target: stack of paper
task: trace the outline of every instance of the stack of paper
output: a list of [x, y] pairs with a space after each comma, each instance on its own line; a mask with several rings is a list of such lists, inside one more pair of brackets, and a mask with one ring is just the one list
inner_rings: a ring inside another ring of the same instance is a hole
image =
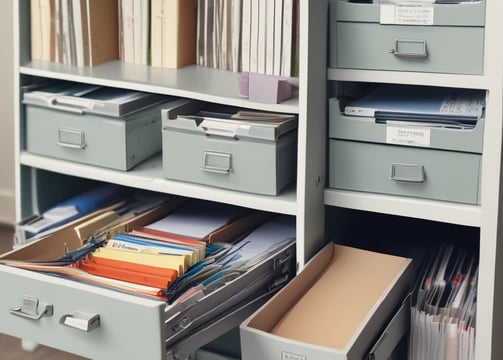
[[462, 89], [422, 86], [390, 84], [376, 86], [359, 98], [348, 101], [344, 109], [345, 115], [375, 118], [379, 122], [389, 123], [398, 122], [406, 122], [411, 125], [416, 124], [435, 126], [444, 126], [466, 128], [474, 127], [477, 121], [482, 117], [485, 106], [485, 92], [477, 89]]
[[440, 360], [449, 359], [470, 360], [474, 359], [475, 336], [476, 295], [478, 272], [478, 263], [473, 251], [458, 249], [451, 245], [443, 245], [431, 259], [415, 291], [411, 312], [411, 327], [409, 353], [409, 360]]

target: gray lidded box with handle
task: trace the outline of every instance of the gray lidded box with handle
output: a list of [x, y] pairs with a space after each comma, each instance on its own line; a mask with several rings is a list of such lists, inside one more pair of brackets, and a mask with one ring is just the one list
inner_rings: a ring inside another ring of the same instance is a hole
[[188, 100], [180, 107], [162, 110], [163, 166], [163, 174], [168, 179], [191, 182], [233, 190], [268, 195], [278, 195], [285, 187], [294, 182], [296, 173], [297, 123], [296, 118], [277, 124], [241, 122], [230, 123], [226, 120], [218, 120], [210, 122], [202, 122], [196, 117], [184, 116], [200, 109], [201, 103]]
[[[338, 189], [379, 193], [472, 204], [480, 204], [480, 173], [484, 126], [484, 117], [478, 119], [474, 128], [462, 129], [443, 127], [414, 126], [404, 122], [394, 125], [376, 122], [374, 117], [350, 116], [344, 114], [344, 102], [334, 98], [329, 100], [329, 187]], [[399, 142], [404, 138], [398, 138], [395, 132], [400, 130], [413, 132], [406, 142]]]
[[170, 97], [136, 91], [64, 82], [56, 82], [44, 86], [26, 89], [23, 95], [23, 103], [25, 107], [26, 139], [26, 150], [31, 153], [92, 165], [121, 170], [128, 170], [152, 155], [161, 151], [161, 108]]
[[[485, 1], [457, 4], [432, 4], [421, 7], [408, 7], [423, 13], [412, 16], [405, 15], [406, 6], [397, 7], [392, 4], [366, 4], [350, 2], [346, 0], [330, 0], [329, 59], [329, 67], [337, 68], [434, 72], [464, 74], [483, 74], [483, 68]], [[391, 11], [391, 20], [385, 15]]]

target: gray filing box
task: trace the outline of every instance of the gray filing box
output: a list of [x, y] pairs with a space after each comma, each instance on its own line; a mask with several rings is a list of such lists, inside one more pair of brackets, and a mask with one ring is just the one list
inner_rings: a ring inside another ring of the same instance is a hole
[[26, 89], [23, 95], [23, 102], [25, 106], [26, 138], [26, 150], [33, 153], [76, 162], [121, 170], [128, 170], [150, 156], [161, 151], [161, 107], [171, 98], [164, 96], [114, 88], [107, 88], [93, 85], [58, 82], [43, 86]]
[[203, 104], [188, 100], [162, 112], [163, 130], [163, 171], [166, 178], [197, 183], [234, 190], [269, 195], [276, 195], [295, 179], [297, 139], [297, 118], [274, 124], [241, 121], [237, 122], [221, 119], [207, 121], [197, 117], [184, 116], [198, 111]]
[[345, 104], [334, 98], [329, 100], [329, 187], [339, 189], [391, 194], [473, 204], [480, 204], [480, 173], [483, 139], [484, 119], [479, 119], [473, 129], [456, 129], [400, 125], [391, 125], [383, 123], [375, 123], [374, 118], [343, 115], [342, 110]]
[[435, 72], [465, 74], [483, 74], [484, 31], [485, 17], [485, 1], [455, 4], [430, 4], [426, 6], [400, 6], [392, 4], [369, 4], [355, 3], [344, 0], [330, 0], [330, 33], [329, 66], [336, 68]]

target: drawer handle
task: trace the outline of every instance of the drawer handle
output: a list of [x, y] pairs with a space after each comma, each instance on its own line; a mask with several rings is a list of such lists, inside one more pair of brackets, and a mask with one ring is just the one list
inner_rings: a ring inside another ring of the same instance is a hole
[[[13, 315], [28, 319], [37, 321], [46, 316], [53, 316], [53, 305], [44, 303], [39, 303], [38, 298], [27, 296], [23, 296], [23, 302], [21, 307], [13, 308], [9, 309], [9, 312]], [[41, 307], [41, 312], [38, 311], [39, 306]]]
[[[398, 57], [417, 58], [426, 58], [428, 55], [427, 45], [425, 40], [411, 40], [395, 39], [395, 48], [390, 50], [390, 53]], [[417, 51], [401, 51], [401, 47], [405, 46], [410, 49], [411, 48], [416, 48], [416, 45], [420, 45], [417, 47]]]
[[58, 128], [58, 145], [64, 147], [72, 148], [77, 149], [83, 149], [86, 147], [85, 140], [85, 135], [84, 131], [80, 130], [71, 129], [63, 128]]
[[209, 172], [225, 174], [229, 174], [231, 170], [231, 161], [232, 155], [227, 153], [222, 153], [207, 151], [205, 151], [203, 155], [203, 165], [201, 168], [201, 170]]
[[59, 321], [60, 324], [73, 328], [86, 332], [89, 332], [99, 327], [100, 327], [100, 318], [99, 314], [92, 314], [84, 312], [78, 311], [73, 314], [67, 314], [62, 316]]
[[424, 165], [415, 164], [391, 163], [391, 172], [390, 179], [396, 181], [416, 183], [425, 183]]

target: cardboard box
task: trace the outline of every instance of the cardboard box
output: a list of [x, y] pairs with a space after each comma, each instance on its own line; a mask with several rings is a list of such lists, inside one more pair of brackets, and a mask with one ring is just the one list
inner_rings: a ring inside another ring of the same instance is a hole
[[[363, 359], [377, 339], [404, 299], [411, 282], [412, 268], [410, 259], [342, 246], [330, 244], [320, 251], [289, 284], [240, 326], [242, 355], [243, 360], [262, 359], [303, 360], [343, 360]], [[407, 331], [403, 328], [402, 335]]]

